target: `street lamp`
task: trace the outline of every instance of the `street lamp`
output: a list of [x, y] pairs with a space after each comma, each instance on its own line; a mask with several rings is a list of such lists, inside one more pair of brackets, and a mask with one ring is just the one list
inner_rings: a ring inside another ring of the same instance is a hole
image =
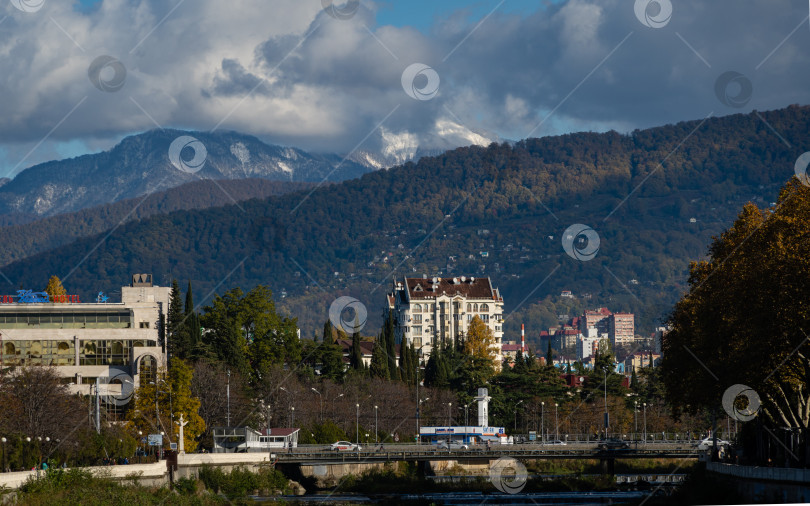
[[644, 441], [646, 445], [647, 439], [646, 416], [646, 408], [647, 404], [645, 401], [643, 404], [643, 412], [644, 430], [643, 435], [644, 433]]
[[3, 448], [3, 454], [2, 465], [3, 467], [1, 472], [5, 472], [6, 470], [6, 445], [7, 441], [6, 437], [2, 437], [1, 439], [0, 437], [0, 442], [2, 442]]
[[451, 424], [452, 418], [451, 412], [452, 402], [449, 402], [448, 405], [448, 422], [447, 424], [448, 428]]
[[358, 445], [359, 443], [359, 403], [356, 403], [356, 441]]
[[323, 398], [320, 392], [313, 387], [311, 387], [311, 390], [315, 393], [319, 395], [320, 401], [320, 420], [322, 424], [323, 422]]
[[638, 400], [634, 401], [634, 433], [637, 435], [634, 437], [637, 437], [638, 428], [637, 425], [637, 416]]
[[544, 421], [544, 406], [545, 402], [541, 401], [541, 437], [542, 443], [545, 443]]
[[558, 414], [558, 403], [555, 402], [555, 416], [556, 436], [556, 440], [559, 440], [559, 433]]
[[607, 367], [604, 371], [604, 402], [605, 410], [604, 415], [605, 439], [607, 439], [608, 435], [609, 419], [609, 415], [607, 405]]
[[522, 399], [515, 404], [514, 411], [514, 423], [513, 430], [516, 431], [516, 422], [518, 406], [524, 401]]
[[226, 424], [229, 428], [230, 426], [230, 389], [229, 385], [231, 373], [229, 369], [227, 371], [226, 398], [227, 396], [227, 413]]
[[375, 443], [378, 443], [378, 406], [376, 405], [374, 406], [375, 414]]
[[464, 405], [465, 415], [465, 427], [468, 426], [468, 404], [466, 404]]

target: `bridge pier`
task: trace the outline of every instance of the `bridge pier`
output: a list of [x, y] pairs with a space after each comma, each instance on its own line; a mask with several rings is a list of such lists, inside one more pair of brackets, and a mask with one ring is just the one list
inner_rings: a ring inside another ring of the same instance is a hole
[[604, 458], [604, 457], [600, 459], [601, 470], [602, 474], [611, 476], [615, 475], [615, 458]]

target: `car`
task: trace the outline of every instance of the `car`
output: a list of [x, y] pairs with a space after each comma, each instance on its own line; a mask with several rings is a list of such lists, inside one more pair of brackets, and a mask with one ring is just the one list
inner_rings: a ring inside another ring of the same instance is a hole
[[[693, 445], [700, 450], [707, 450], [712, 448], [714, 443], [712, 437], [708, 437]], [[725, 447], [731, 444], [727, 441], [717, 438], [718, 447]]]
[[629, 449], [630, 446], [628, 442], [620, 439], [614, 438], [607, 439], [598, 441], [598, 445], [597, 446], [599, 450], [608, 450], [625, 449]]
[[568, 444], [564, 441], [560, 440], [551, 440], [544, 443], [542, 444], [546, 445], [561, 446]]
[[438, 441], [436, 448], [438, 449], [453, 450], [455, 449], [468, 450], [470, 446], [466, 443], [458, 442]]
[[363, 449], [360, 445], [345, 441], [338, 441], [330, 445], [330, 450], [335, 451], [355, 451], [353, 450], [359, 451]]

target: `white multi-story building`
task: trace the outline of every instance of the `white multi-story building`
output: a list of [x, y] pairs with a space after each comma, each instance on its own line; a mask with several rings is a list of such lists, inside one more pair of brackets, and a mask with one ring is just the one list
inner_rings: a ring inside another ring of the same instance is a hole
[[122, 301], [114, 303], [102, 302], [101, 294], [95, 303], [80, 302], [75, 295], [48, 298], [44, 293], [19, 292], [15, 295], [0, 296], [0, 368], [33, 365], [53, 366], [58, 375], [63, 378], [72, 392], [88, 395], [98, 381], [104, 388], [102, 394], [119, 396], [118, 405], [125, 404], [133, 389], [139, 385], [143, 375], [152, 376], [158, 369], [166, 366], [166, 354], [160, 343], [162, 335], [159, 323], [167, 317], [171, 288], [153, 286], [151, 274], [134, 275], [130, 286], [122, 288]]
[[460, 277], [452, 278], [405, 278], [394, 280], [393, 291], [388, 297], [389, 310], [394, 312], [396, 323], [396, 341], [412, 343], [417, 349], [421, 348], [424, 360], [428, 359], [434, 346], [444, 343], [451, 344], [457, 339], [463, 340], [474, 316], [478, 316], [493, 332], [495, 339], [493, 350], [496, 355], [496, 363], [499, 367], [503, 358], [501, 352], [503, 313], [503, 300], [498, 289], [493, 287], [489, 278]]

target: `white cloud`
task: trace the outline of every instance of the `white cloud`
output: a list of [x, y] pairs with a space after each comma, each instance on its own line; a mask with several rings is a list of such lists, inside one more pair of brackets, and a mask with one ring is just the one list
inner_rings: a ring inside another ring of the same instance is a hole
[[[573, 129], [640, 128], [676, 121], [739, 112], [719, 104], [713, 92], [714, 81], [724, 70], [738, 70], [754, 82], [754, 95], [745, 110], [783, 107], [793, 102], [807, 103], [809, 30], [799, 28], [770, 58], [766, 57], [807, 14], [805, 6], [786, 0], [676, 2], [671, 22], [661, 30], [645, 27], [635, 19], [631, 2], [616, 0], [573, 0], [524, 16], [496, 12], [478, 27], [462, 13], [438, 22], [430, 32], [375, 24], [376, 5], [369, 0], [351, 20], [335, 20], [321, 11], [319, 2], [294, 0], [196, 0], [179, 4], [162, 0], [106, 0], [90, 13], [76, 12], [68, 2], [50, 1], [37, 13], [23, 13], [7, 5], [8, 18], [0, 27], [0, 134], [3, 140], [0, 164], [11, 170], [45, 135], [52, 134], [20, 167], [80, 149], [81, 144], [95, 150], [130, 133], [162, 126], [206, 130], [219, 126], [257, 135], [267, 141], [321, 151], [349, 152], [390, 113], [383, 126], [389, 134], [417, 140], [420, 148], [431, 149], [506, 137], [515, 139], [525, 137], [549, 112], [555, 112], [533, 135], [555, 134]], [[405, 95], [399, 82], [403, 70], [415, 61], [429, 65], [441, 75], [440, 93], [431, 101], [417, 101]], [[87, 76], [88, 65], [100, 54], [118, 57], [128, 70], [124, 88], [114, 94], [94, 88]], [[363, 149], [380, 149], [388, 143], [377, 129]], [[680, 39], [676, 32], [697, 50], [699, 57]]]

